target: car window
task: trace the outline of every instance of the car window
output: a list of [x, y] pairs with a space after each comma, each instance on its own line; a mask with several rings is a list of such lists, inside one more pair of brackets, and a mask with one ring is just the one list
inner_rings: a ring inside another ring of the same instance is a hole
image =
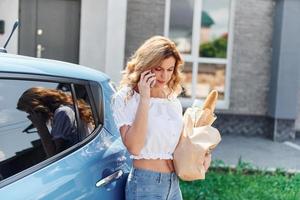
[[85, 85], [76, 84], [72, 94], [72, 88], [71, 84], [52, 82], [0, 79], [0, 181], [26, 169], [47, 159], [60, 152], [73, 146], [92, 133], [95, 128], [95, 120], [91, 105], [91, 101], [87, 93]]
[[[75, 96], [77, 100], [77, 106], [79, 109], [79, 114], [81, 123], [80, 126], [82, 130], [81, 133], [83, 133], [80, 137], [83, 139], [93, 132], [93, 131], [98, 124], [98, 120], [96, 120], [96, 111], [91, 108], [91, 104], [92, 104], [90, 96], [88, 94], [87, 89], [85, 85], [74, 84]], [[80, 112], [81, 107], [83, 110], [83, 114], [80, 114], [81, 110]]]
[[92, 95], [91, 99], [94, 99], [95, 111], [96, 116], [98, 116], [94, 118], [98, 119], [100, 124], [103, 123], [104, 119], [103, 115], [104, 111], [101, 109], [103, 109], [102, 104], [102, 89], [98, 83], [94, 82], [90, 82], [91, 95]]

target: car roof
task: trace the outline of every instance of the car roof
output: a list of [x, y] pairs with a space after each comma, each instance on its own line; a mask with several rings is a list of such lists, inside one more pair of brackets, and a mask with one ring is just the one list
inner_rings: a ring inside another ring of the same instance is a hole
[[64, 77], [95, 81], [99, 82], [106, 81], [110, 78], [104, 73], [91, 68], [86, 67], [79, 65], [60, 61], [47, 59], [30, 57], [4, 53], [0, 53], [0, 72], [17, 73], [37, 74], [42, 75], [47, 75]]

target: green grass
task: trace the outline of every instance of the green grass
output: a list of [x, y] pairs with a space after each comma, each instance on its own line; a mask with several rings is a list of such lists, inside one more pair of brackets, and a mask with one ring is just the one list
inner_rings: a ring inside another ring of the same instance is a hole
[[209, 171], [206, 175], [206, 179], [201, 181], [185, 182], [181, 181], [180, 185], [184, 200], [258, 200], [300, 200], [300, 174], [289, 174], [281, 169], [278, 169], [274, 172], [270, 172], [263, 170], [259, 170], [247, 163], [240, 161], [235, 169], [224, 166], [220, 161], [214, 161]]

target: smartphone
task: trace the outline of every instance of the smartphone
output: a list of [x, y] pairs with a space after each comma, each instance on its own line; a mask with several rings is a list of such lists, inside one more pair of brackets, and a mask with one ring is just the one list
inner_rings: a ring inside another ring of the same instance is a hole
[[[151, 82], [150, 87], [153, 88], [156, 82], [156, 78]], [[150, 73], [154, 74], [153, 70], [152, 68]]]
[[[156, 82], [156, 80], [153, 80], [150, 84], [151, 89], [153, 86], [154, 88], [154, 86]], [[147, 74], [151, 73], [154, 74], [152, 69], [150, 70], [149, 71]], [[139, 82], [141, 77], [141, 75], [138, 80]]]

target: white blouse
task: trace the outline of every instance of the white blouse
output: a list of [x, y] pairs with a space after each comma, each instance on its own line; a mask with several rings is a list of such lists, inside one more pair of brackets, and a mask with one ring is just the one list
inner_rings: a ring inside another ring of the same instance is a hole
[[[183, 127], [182, 106], [180, 102], [176, 97], [172, 97], [168, 99], [164, 98], [159, 98], [151, 97], [148, 115], [148, 128], [144, 147], [142, 149], [139, 155], [131, 155], [131, 158], [136, 159], [173, 159], [173, 153], [178, 142], [180, 137], [181, 131]], [[140, 95], [129, 87], [124, 87], [116, 93], [113, 98], [112, 102], [112, 106], [114, 119], [118, 128], [124, 125], [131, 125], [134, 121], [139, 102]], [[133, 96], [131, 95], [133, 91]]]

